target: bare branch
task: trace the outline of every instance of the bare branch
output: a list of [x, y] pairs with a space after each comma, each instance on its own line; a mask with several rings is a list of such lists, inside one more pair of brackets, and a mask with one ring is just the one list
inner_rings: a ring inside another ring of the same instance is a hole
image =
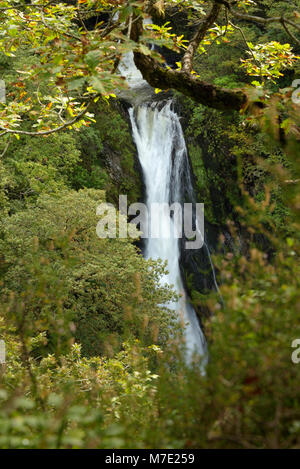
[[[240, 90], [231, 90], [201, 81], [193, 76], [192, 74], [166, 68], [154, 59], [139, 52], [135, 51], [134, 56], [135, 64], [142, 74], [144, 79], [152, 86], [163, 90], [174, 89], [181, 92], [185, 95], [190, 97], [197, 102], [210, 107], [221, 110], [241, 110], [246, 107], [248, 100], [247, 94]], [[138, 18], [132, 22], [131, 35], [131, 39], [138, 43], [142, 32], [143, 26], [141, 18]]]
[[[286, 18], [284, 18], [281, 16], [265, 18], [253, 15], [249, 15], [244, 13], [241, 13], [233, 9], [231, 5], [226, 1], [222, 1], [222, 2], [225, 6], [235, 18], [246, 21], [255, 22], [260, 24], [267, 25], [273, 23], [281, 23], [284, 27], [284, 23], [285, 23], [295, 28], [299, 31], [300, 31], [300, 25], [297, 24], [291, 20]], [[289, 35], [299, 44], [299, 40], [293, 35], [292, 37], [290, 32], [286, 30]], [[217, 0], [220, 1], [221, 3], [221, 0]]]
[[0, 158], [3, 158], [8, 149], [10, 142], [9, 137], [6, 145], [1, 155], [0, 154]]
[[232, 27], [238, 31], [239, 31], [244, 41], [248, 51], [249, 51], [252, 56], [253, 59], [255, 63], [259, 66], [260, 70], [260, 78], [261, 76], [261, 65], [257, 60], [251, 48], [252, 47], [249, 47], [247, 39], [242, 29], [243, 28], [241, 28], [230, 21], [231, 22], [229, 22]]
[[247, 95], [241, 90], [230, 90], [211, 84], [205, 82], [193, 77], [193, 75], [184, 73], [180, 71], [165, 68], [153, 59], [138, 52], [134, 52], [134, 57], [135, 63], [137, 67], [141, 72], [144, 78], [151, 86], [165, 90], [172, 88], [183, 93], [183, 94], [192, 98], [197, 102], [210, 107], [221, 110], [241, 110], [247, 105]]

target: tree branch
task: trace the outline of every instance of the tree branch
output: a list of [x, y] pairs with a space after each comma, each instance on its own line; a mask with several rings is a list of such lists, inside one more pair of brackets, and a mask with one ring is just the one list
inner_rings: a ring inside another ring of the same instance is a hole
[[165, 68], [153, 59], [138, 52], [134, 52], [134, 60], [137, 67], [141, 72], [144, 78], [151, 86], [165, 90], [172, 88], [177, 90], [190, 97], [197, 102], [210, 107], [221, 110], [241, 110], [246, 106], [247, 100], [247, 95], [241, 90], [230, 90], [210, 84], [193, 77], [193, 75], [187, 74], [180, 71]]
[[200, 43], [204, 38], [209, 28], [211, 28], [217, 19], [220, 12], [222, 6], [216, 2], [214, 2], [212, 7], [210, 11], [207, 15], [199, 28], [194, 35], [190, 41], [182, 60], [182, 70], [186, 73], [190, 73], [192, 69], [192, 64], [194, 55], [198, 48]]
[[285, 16], [282, 16], [281, 21], [281, 23], [286, 32], [291, 38], [291, 39], [299, 45], [300, 45], [300, 40], [298, 40], [296, 36], [288, 29], [285, 18], [283, 17]]
[[[279, 23], [281, 23], [284, 27], [284, 24], [285, 23], [295, 28], [299, 31], [300, 31], [300, 25], [297, 24], [291, 20], [286, 18], [284, 18], [282, 16], [266, 18], [261, 17], [253, 15], [244, 14], [232, 9], [232, 7], [228, 2], [224, 0], [222, 2], [232, 15], [238, 19], [246, 21], [254, 22], [265, 25], [278, 22]], [[296, 42], [299, 43], [298, 39], [294, 36], [294, 39], [296, 39]], [[285, 22], [284, 23], [282, 22], [282, 18], [283, 20]], [[291, 36], [289, 32], [287, 33]]]

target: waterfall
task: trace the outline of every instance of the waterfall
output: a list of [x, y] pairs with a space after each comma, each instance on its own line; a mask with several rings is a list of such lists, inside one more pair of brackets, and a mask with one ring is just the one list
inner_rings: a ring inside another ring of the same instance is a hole
[[[178, 115], [172, 110], [172, 101], [153, 102], [148, 98], [154, 92], [144, 80], [134, 64], [132, 56], [129, 54], [122, 63], [120, 69], [121, 73], [127, 77], [130, 88], [123, 97], [133, 105], [129, 110], [133, 135], [144, 177], [146, 192], [146, 202], [148, 209], [154, 204], [171, 204], [175, 202], [182, 202], [182, 176], [187, 163], [187, 152], [183, 133]], [[159, 218], [160, 238], [150, 237], [146, 238], [145, 257], [167, 261], [167, 274], [161, 279], [161, 283], [173, 285], [176, 292], [182, 295], [176, 305], [172, 303], [168, 306], [176, 311], [185, 325], [186, 359], [189, 363], [195, 352], [201, 355], [206, 355], [206, 342], [195, 311], [187, 298], [180, 272], [180, 250], [179, 241], [174, 235], [174, 221], [169, 211], [160, 211]], [[148, 220], [149, 226], [152, 220]]]

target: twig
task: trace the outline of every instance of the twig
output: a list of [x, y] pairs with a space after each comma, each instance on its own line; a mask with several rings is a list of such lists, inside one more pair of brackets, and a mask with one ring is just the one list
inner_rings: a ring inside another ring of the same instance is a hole
[[254, 61], [259, 65], [260, 69], [260, 78], [261, 76], [261, 64], [257, 60], [251, 48], [250, 46], [249, 48], [248, 42], [242, 29], [241, 28], [230, 21], [229, 22], [233, 28], [239, 31], [242, 36], [245, 43], [252, 56]]
[[70, 121], [65, 123], [58, 127], [44, 131], [38, 131], [36, 132], [20, 130], [10, 129], [6, 129], [0, 126], [0, 130], [4, 131], [0, 134], [0, 137], [6, 134], [17, 134], [22, 135], [39, 136], [48, 135], [62, 130], [66, 128], [67, 127], [71, 126], [82, 118], [87, 111], [90, 106], [92, 102], [92, 100], [90, 100], [85, 108], [75, 117]]
[[288, 28], [286, 24], [286, 22], [284, 16], [282, 16], [281, 21], [281, 25], [282, 23], [283, 27], [289, 36], [299, 45], [300, 45], [300, 41], [297, 38]]
[[9, 146], [10, 142], [9, 138], [7, 142], [7, 143], [4, 149], [4, 150], [0, 156], [0, 158], [4, 158], [3, 157], [5, 154]]
[[72, 34], [65, 31], [61, 31], [54, 28], [48, 24], [47, 23], [44, 16], [43, 9], [39, 7], [39, 11], [41, 16], [41, 20], [44, 26], [48, 29], [56, 33], [70, 38], [79, 41], [81, 41], [81, 38], [78, 36]]

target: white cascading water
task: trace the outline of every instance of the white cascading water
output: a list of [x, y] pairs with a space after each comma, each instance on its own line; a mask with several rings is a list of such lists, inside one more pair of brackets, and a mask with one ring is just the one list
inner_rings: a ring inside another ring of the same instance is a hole
[[[178, 115], [172, 109], [172, 100], [165, 102], [149, 102], [149, 96], [153, 94], [153, 90], [145, 82], [134, 64], [132, 55], [129, 54], [121, 64], [120, 71], [127, 78], [130, 88], [123, 97], [134, 105], [129, 110], [134, 140], [136, 145], [144, 177], [146, 189], [146, 203], [150, 214], [151, 203], [168, 203], [181, 202], [182, 194], [182, 173], [187, 155], [184, 137]], [[190, 363], [194, 354], [206, 355], [206, 342], [194, 310], [187, 299], [181, 276], [179, 263], [180, 255], [180, 248], [178, 240], [174, 237], [173, 220], [168, 211], [160, 213], [159, 227], [161, 236], [157, 238], [150, 237], [146, 238], [145, 258], [166, 260], [168, 273], [161, 280], [162, 284], [173, 285], [181, 297], [177, 304], [167, 305], [171, 308], [176, 310], [180, 319], [185, 322], [186, 361]]]

